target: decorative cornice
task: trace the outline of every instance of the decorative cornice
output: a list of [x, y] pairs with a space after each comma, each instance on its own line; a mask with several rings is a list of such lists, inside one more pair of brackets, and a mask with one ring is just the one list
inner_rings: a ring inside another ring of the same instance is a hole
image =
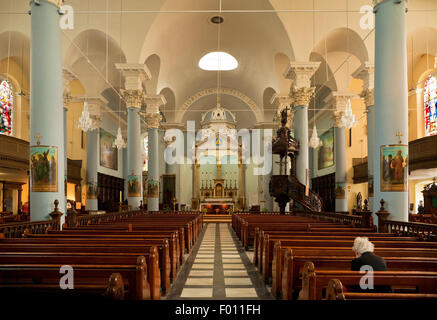
[[141, 109], [144, 99], [145, 95], [144, 95], [142, 90], [130, 90], [120, 89], [121, 93], [126, 101], [126, 107], [128, 108], [132, 108]]
[[369, 89], [373, 90], [374, 88], [374, 64], [368, 63], [370, 62], [366, 62], [363, 64], [352, 74], [353, 78], [359, 79], [363, 81], [363, 91]]
[[287, 79], [291, 79], [293, 82], [292, 87], [298, 88], [305, 87], [311, 87], [311, 78], [319, 67], [321, 62], [291, 62], [287, 68], [283, 75]]
[[179, 112], [176, 117], [176, 122], [181, 122], [184, 114], [192, 104], [203, 97], [211, 95], [222, 94], [229, 95], [237, 98], [246, 103], [249, 107], [254, 113], [257, 121], [263, 121], [263, 113], [259, 106], [251, 99], [245, 95], [241, 92], [237, 90], [229, 88], [222, 88], [221, 87], [219, 91], [215, 86], [215, 88], [211, 88], [200, 91], [191, 96], [183, 103], [181, 108]]
[[145, 95], [145, 97], [146, 109], [147, 113], [159, 113], [159, 109], [161, 106], [166, 104], [167, 102], [164, 96], [162, 95], [158, 95], [154, 94], [156, 95]]
[[127, 63], [123, 64], [117, 63], [115, 65], [117, 69], [121, 71], [125, 79], [124, 84], [124, 89], [129, 90], [143, 90], [143, 82], [152, 78], [151, 74], [146, 65], [144, 64], [133, 64]]

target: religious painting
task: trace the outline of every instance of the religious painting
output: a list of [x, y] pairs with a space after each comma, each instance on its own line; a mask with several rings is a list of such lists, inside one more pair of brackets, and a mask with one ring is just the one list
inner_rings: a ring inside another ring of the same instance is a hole
[[338, 199], [345, 199], [345, 187], [346, 183], [344, 182], [336, 182], [335, 185], [335, 198]]
[[115, 138], [113, 135], [101, 128], [100, 129], [100, 166], [114, 170], [118, 170], [118, 149], [112, 145], [114, 144]]
[[140, 176], [134, 175], [129, 175], [128, 178], [128, 197], [141, 197], [141, 185]]
[[408, 191], [408, 145], [387, 145], [380, 147], [381, 175], [381, 192], [392, 191]]
[[368, 184], [368, 197], [373, 197], [374, 195], [374, 180], [373, 175], [369, 175]]
[[97, 199], [97, 182], [87, 182], [87, 199]]
[[148, 182], [148, 197], [151, 198], [158, 198], [159, 196], [159, 182], [155, 180], [151, 179], [149, 179]]
[[57, 147], [45, 146], [41, 146], [39, 145], [30, 147], [30, 158], [31, 178], [32, 192], [57, 192], [58, 190], [57, 172], [58, 166], [58, 160]]
[[327, 131], [320, 136], [320, 139], [322, 143], [322, 147], [319, 147], [318, 154], [318, 170], [322, 170], [323, 169], [328, 168], [334, 165], [334, 128], [332, 127]]

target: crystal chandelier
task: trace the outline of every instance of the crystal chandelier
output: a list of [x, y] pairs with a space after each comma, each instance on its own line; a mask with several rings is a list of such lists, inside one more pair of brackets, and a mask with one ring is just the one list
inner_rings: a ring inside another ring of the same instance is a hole
[[347, 102], [344, 114], [342, 115], [341, 120], [342, 127], [349, 129], [356, 126], [357, 122], [353, 113], [352, 112], [351, 103], [349, 98], [347, 101]]
[[309, 141], [309, 147], [314, 148], [314, 149], [319, 147], [323, 145], [323, 144], [319, 138], [317, 134], [317, 129], [315, 123], [314, 125], [312, 135]]
[[96, 129], [97, 127], [95, 122], [92, 118], [91, 120], [90, 114], [88, 109], [88, 105], [86, 101], [84, 103], [84, 108], [80, 117], [77, 123], [77, 128], [78, 128], [85, 132]]
[[114, 142], [113, 143], [113, 147], [116, 147], [117, 149], [126, 148], [126, 144], [124, 140], [122, 135], [121, 128], [119, 127], [117, 132], [117, 136]]

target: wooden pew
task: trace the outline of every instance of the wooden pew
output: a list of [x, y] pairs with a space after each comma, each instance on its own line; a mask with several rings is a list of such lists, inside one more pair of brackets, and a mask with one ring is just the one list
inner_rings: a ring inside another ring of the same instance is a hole
[[[264, 240], [259, 242], [263, 245], [258, 251], [258, 269], [262, 272], [263, 278], [266, 282], [272, 275], [271, 270], [272, 261], [275, 255], [274, 246], [276, 241], [281, 241], [285, 246], [285, 244], [295, 240], [308, 240], [306, 241], [314, 240], [327, 241], [332, 239], [346, 241], [350, 241], [352, 247], [354, 240], [359, 234], [345, 236], [340, 234], [327, 236], [314, 236], [309, 233], [304, 236], [296, 236], [292, 235], [282, 236], [276, 236], [271, 239], [269, 234], [265, 234], [263, 238]], [[411, 242], [418, 241], [418, 239], [413, 237], [390, 237], [377, 235], [368, 237], [370, 241], [379, 243], [380, 241], [389, 242]], [[419, 246], [423, 246], [420, 243]]]
[[[298, 280], [301, 273], [302, 261], [305, 262], [318, 257], [334, 257], [337, 259], [347, 259], [347, 269], [350, 269], [350, 263], [355, 256], [350, 248], [310, 247], [288, 247], [284, 249], [280, 246], [280, 242], [277, 242], [277, 247], [274, 248], [277, 255], [274, 260], [272, 266], [272, 294], [278, 298], [282, 291], [282, 298], [286, 300], [292, 299], [293, 292], [300, 284]], [[437, 249], [391, 248], [376, 248], [374, 253], [387, 259], [392, 257], [403, 258], [420, 260], [427, 259], [432, 263], [437, 257]], [[426, 263], [423, 267], [426, 271]], [[300, 263], [299, 267], [295, 263]], [[393, 266], [390, 263], [390, 268]]]
[[[306, 262], [303, 267], [302, 282], [302, 288], [299, 294], [299, 300], [320, 300], [323, 298], [322, 293], [323, 289], [327, 287], [330, 279], [339, 279], [344, 285], [351, 286], [357, 286], [364, 274], [357, 271], [341, 270], [327, 270], [315, 269], [313, 262]], [[373, 276], [374, 286], [411, 286], [417, 288], [417, 293], [432, 294], [437, 294], [437, 272], [433, 271], [374, 271]]]
[[336, 279], [330, 279], [328, 285], [326, 292], [326, 300], [376, 300], [374, 299], [383, 300], [414, 300], [418, 299], [423, 300], [437, 300], [437, 294], [404, 293], [360, 293], [344, 292], [342, 284], [340, 280]]
[[57, 241], [40, 243], [39, 241], [33, 241], [24, 243], [21, 239], [9, 239], [5, 241], [0, 241], [0, 253], [55, 253], [57, 252], [86, 253], [91, 255], [95, 253], [108, 253], [132, 255], [146, 255], [155, 244], [158, 249], [159, 265], [161, 277], [160, 281], [163, 293], [166, 294], [170, 291], [171, 281], [175, 280], [175, 274], [171, 280], [170, 275], [171, 268], [168, 248], [168, 244], [165, 239], [160, 246], [155, 242], [148, 243], [146, 240], [140, 244], [131, 242], [125, 243], [106, 242], [70, 241]]
[[[282, 277], [282, 291], [284, 300], [292, 299], [293, 292], [297, 292], [300, 286], [298, 279], [301, 274], [306, 262], [311, 261], [317, 269], [330, 270], [335, 270], [339, 269], [346, 270], [350, 270], [352, 257], [348, 255], [331, 255], [321, 256], [301, 255], [292, 254], [291, 250], [287, 250]], [[384, 251], [383, 249], [377, 254], [384, 258], [387, 264], [388, 269], [392, 271], [412, 270], [419, 271], [433, 271], [437, 270], [437, 256], [433, 257], [414, 257], [410, 256], [404, 257], [398, 257], [396, 252]]]
[[[81, 292], [95, 292], [99, 294], [107, 294], [111, 297], [120, 299], [122, 297], [120, 290], [121, 280], [127, 287], [129, 299], [142, 300], [148, 300], [152, 298], [151, 289], [149, 281], [147, 262], [145, 256], [138, 256], [134, 263], [114, 264], [99, 264], [99, 265], [88, 263], [82, 259], [82, 263], [71, 265], [74, 269], [74, 290]], [[10, 264], [6, 261], [0, 263], [0, 290], [8, 292], [12, 289], [16, 290], [21, 288], [23, 291], [36, 290], [42, 292], [58, 292], [62, 291], [59, 284], [60, 276], [60, 268], [63, 264], [49, 259], [40, 263], [31, 263], [27, 261], [23, 263], [14, 262]], [[118, 277], [118, 273], [122, 278]]]

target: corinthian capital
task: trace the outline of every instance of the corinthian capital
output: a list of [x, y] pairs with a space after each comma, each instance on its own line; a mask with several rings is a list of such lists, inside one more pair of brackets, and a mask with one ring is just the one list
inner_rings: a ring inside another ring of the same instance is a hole
[[294, 102], [294, 106], [308, 106], [311, 98], [315, 90], [315, 87], [302, 87], [298, 88], [293, 88], [292, 92], [291, 92]]
[[374, 106], [374, 89], [367, 89], [361, 93], [360, 97], [364, 99], [366, 106]]
[[159, 124], [162, 119], [162, 117], [160, 113], [146, 113], [145, 116], [145, 120], [147, 124], [148, 128], [159, 128]]
[[334, 127], [343, 127], [342, 120], [341, 120], [344, 114], [344, 112], [342, 111], [335, 111], [332, 116], [332, 118], [334, 122]]
[[140, 109], [144, 100], [144, 95], [142, 91], [140, 90], [127, 90], [121, 89], [121, 93], [125, 99], [126, 101], [126, 107], [129, 108], [135, 108]]

